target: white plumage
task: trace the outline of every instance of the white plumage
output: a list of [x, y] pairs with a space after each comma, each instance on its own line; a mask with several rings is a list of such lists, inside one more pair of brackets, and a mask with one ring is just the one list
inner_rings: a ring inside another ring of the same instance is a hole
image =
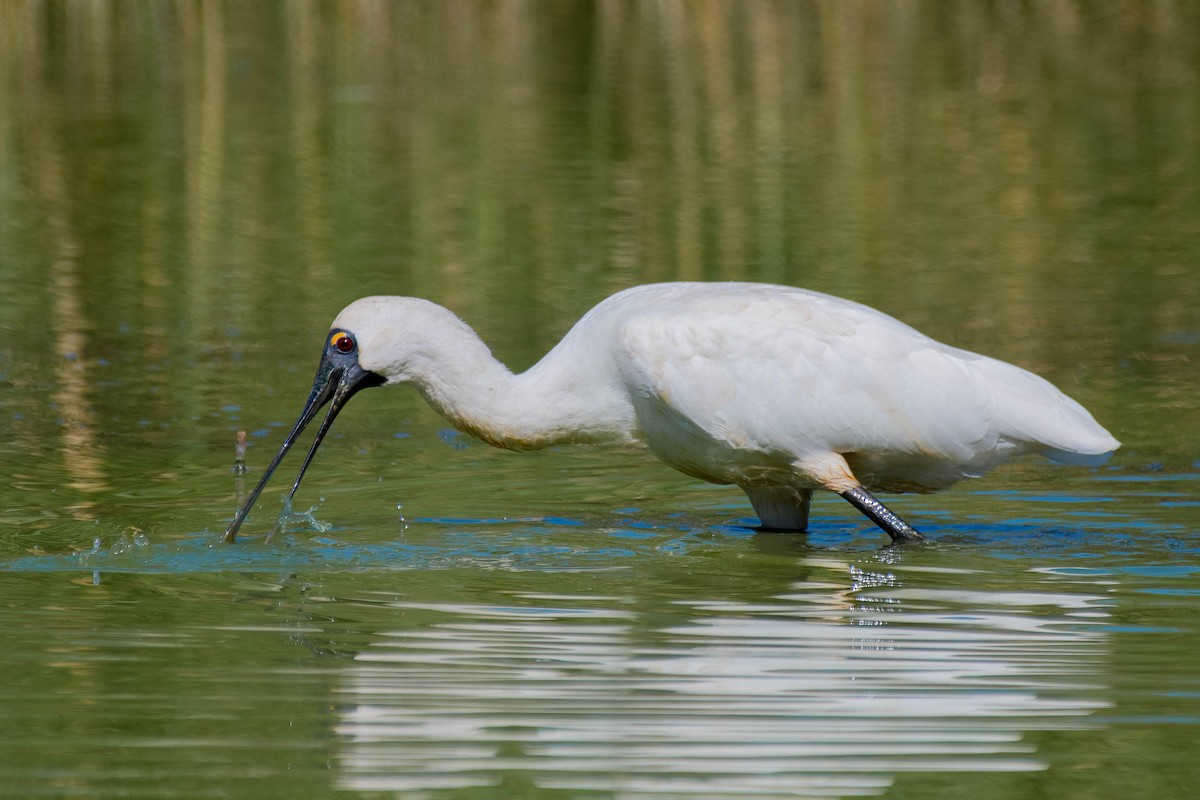
[[854, 302], [798, 288], [752, 283], [669, 283], [635, 287], [613, 295], [590, 310], [539, 363], [518, 376], [499, 363], [472, 330], [448, 310], [427, 301], [402, 297], [369, 297], [351, 303], [335, 320], [332, 332], [351, 336], [355, 351], [333, 355], [355, 358], [361, 372], [387, 384], [410, 383], [452, 424], [493, 445], [521, 451], [564, 442], [644, 444], [660, 459], [682, 472], [713, 483], [737, 484], [747, 492], [765, 528], [804, 530], [812, 489], [825, 488], [840, 493], [897, 539], [921, 538], [873, 498], [868, 491], [934, 491], [1026, 452], [1072, 463], [1098, 464], [1120, 445], [1084, 408], [1042, 378], [1010, 364], [939, 343], [883, 313]]

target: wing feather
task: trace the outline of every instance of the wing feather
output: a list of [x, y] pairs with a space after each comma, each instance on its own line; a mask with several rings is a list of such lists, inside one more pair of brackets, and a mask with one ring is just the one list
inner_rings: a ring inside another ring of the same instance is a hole
[[980, 473], [1012, 454], [1031, 450], [1066, 459], [1113, 449], [1118, 444], [1084, 409], [1043, 379], [1010, 364], [941, 344], [886, 314], [853, 302], [806, 290], [754, 284], [681, 284], [644, 287], [621, 294], [620, 313], [613, 316], [621, 371], [649, 445], [659, 457], [686, 472], [714, 481], [737, 482], [747, 471], [773, 465], [783, 468], [811, 456], [840, 453], [883, 486], [943, 487], [967, 474]]
[[634, 380], [644, 397], [662, 405], [657, 411], [692, 429], [693, 438], [705, 436], [730, 448], [795, 459], [809, 453], [872, 451], [877, 453], [924, 454], [955, 460], [969, 460], [978, 448], [994, 444], [987, 398], [975, 388], [966, 366], [949, 349], [888, 316], [858, 304], [800, 290], [748, 293], [732, 304], [728, 298], [694, 297], [641, 310], [622, 325], [622, 342]]

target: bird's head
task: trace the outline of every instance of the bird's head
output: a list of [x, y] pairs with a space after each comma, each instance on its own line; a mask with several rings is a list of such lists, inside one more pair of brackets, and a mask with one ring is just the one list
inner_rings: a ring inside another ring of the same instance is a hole
[[461, 353], [473, 346], [479, 347], [484, 357], [490, 355], [467, 325], [445, 308], [420, 298], [389, 296], [370, 296], [354, 301], [337, 315], [327, 336], [311, 391], [298, 419], [270, 464], [227, 530], [225, 536], [227, 542], [235, 541], [238, 530], [274, 471], [305, 428], [325, 405], [329, 407], [291, 489], [289, 497], [295, 494], [307, 468], [337, 414], [351, 397], [363, 388], [409, 382], [431, 374], [450, 351]]
[[[382, 385], [387, 381], [384, 376], [364, 366], [362, 356], [362, 341], [370, 341], [374, 328], [370, 321], [370, 315], [354, 314], [355, 306], [364, 301], [357, 301], [339, 315], [326, 339], [311, 391], [297, 421], [285, 439], [281, 447], [227, 530], [225, 536], [227, 542], [235, 541], [238, 530], [274, 471], [306, 427], [326, 404], [328, 409], [291, 489], [291, 495], [295, 494], [307, 468], [338, 413], [351, 397], [362, 389]], [[353, 324], [357, 318], [364, 333], [360, 335]]]

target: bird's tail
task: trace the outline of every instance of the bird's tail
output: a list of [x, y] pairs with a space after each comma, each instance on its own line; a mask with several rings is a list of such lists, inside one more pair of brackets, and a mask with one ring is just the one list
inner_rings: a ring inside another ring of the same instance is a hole
[[1098, 466], [1106, 462], [1120, 446], [1120, 442], [1110, 436], [1112, 443], [1110, 448], [1100, 453], [1086, 453], [1052, 448], [1043, 451], [1043, 455], [1047, 458], [1058, 463], [1076, 466]]
[[990, 369], [1002, 373], [991, 377], [992, 390], [1003, 393], [1003, 401], [997, 407], [1005, 409], [1002, 425], [1003, 435], [1016, 441], [1023, 441], [1029, 449], [1059, 463], [1086, 466], [1096, 466], [1105, 462], [1122, 444], [1082, 406], [1043, 378], [1013, 365], [991, 359]]

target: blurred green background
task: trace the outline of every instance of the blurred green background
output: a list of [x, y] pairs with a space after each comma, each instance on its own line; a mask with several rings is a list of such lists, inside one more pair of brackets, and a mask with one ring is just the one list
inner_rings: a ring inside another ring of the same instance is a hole
[[[0, 672], [0, 795], [103, 797], [693, 798], [698, 797], [1183, 797], [1197, 782], [1197, 482], [1200, 442], [1200, 4], [1186, 0], [860, 1], [596, 0], [286, 1], [0, 0]], [[594, 303], [626, 285], [671, 279], [758, 280], [799, 285], [869, 303], [940, 339], [1035, 369], [1085, 404], [1126, 445], [1101, 472], [1020, 463], [946, 495], [896, 499], [896, 507], [940, 545], [896, 553], [840, 499], [818, 499], [811, 537], [755, 536], [750, 507], [736, 489], [701, 486], [642, 455], [573, 448], [514, 457], [455, 435], [408, 391], [365, 392], [340, 418], [296, 501], [336, 527], [323, 533], [296, 524], [277, 548], [256, 544], [293, 466], [287, 462], [236, 549], [217, 542], [235, 507], [234, 431], [248, 430], [253, 480], [300, 409], [331, 319], [362, 294], [419, 294], [459, 312], [514, 370], [530, 366]]]
[[[6, 2], [0, 4], [0, 322], [9, 335], [0, 345], [12, 381], [38, 381], [24, 365], [78, 356], [83, 366], [54, 383], [61, 406], [91, 428], [122, 407], [150, 407], [156, 418], [188, 416], [223, 397], [249, 402], [220, 356], [235, 349], [251, 372], [314, 359], [319, 335], [342, 304], [367, 293], [416, 294], [447, 304], [474, 325], [514, 368], [528, 366], [592, 303], [627, 284], [670, 279], [749, 279], [798, 284], [871, 303], [942, 339], [1021, 363], [1062, 384], [1128, 440], [1186, 457], [1167, 428], [1194, 428], [1198, 421], [1187, 362], [1200, 338], [1200, 49], [1196, 3], [690, 2], [84, 2]], [[168, 357], [194, 367], [112, 397], [97, 388], [96, 358], [133, 357], [152, 365]], [[13, 435], [44, 442], [33, 405]]]

